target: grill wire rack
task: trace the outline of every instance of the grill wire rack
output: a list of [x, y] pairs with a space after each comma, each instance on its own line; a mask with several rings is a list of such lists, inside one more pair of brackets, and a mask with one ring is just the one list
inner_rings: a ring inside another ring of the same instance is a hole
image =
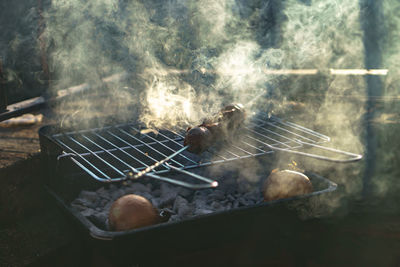
[[[137, 173], [145, 170], [174, 153], [177, 154], [166, 163], [162, 164], [152, 170], [146, 176], [194, 189], [207, 188], [218, 186], [216, 182], [206, 178], [186, 171], [188, 169], [205, 166], [269, 154], [278, 151], [298, 154], [324, 160], [339, 162], [350, 162], [360, 160], [362, 156], [348, 152], [321, 146], [321, 144], [331, 141], [329, 137], [299, 125], [262, 113], [247, 120], [245, 126], [241, 128], [234, 141], [223, 145], [221, 150], [217, 147], [211, 147], [205, 152], [198, 156], [188, 152], [176, 153], [184, 148], [183, 143], [185, 132], [184, 128], [169, 130], [165, 129], [151, 130], [140, 126], [136, 123], [131, 123], [71, 132], [64, 132], [52, 135], [52, 139], [63, 148], [63, 152], [58, 158], [70, 157], [72, 161], [92, 177], [101, 182], [117, 182], [129, 179], [132, 175], [132, 169]], [[205, 184], [193, 184], [161, 176], [159, 175], [175, 169], [205, 182]], [[305, 147], [312, 147], [338, 154], [346, 157], [340, 159], [308, 153], [298, 150]]]

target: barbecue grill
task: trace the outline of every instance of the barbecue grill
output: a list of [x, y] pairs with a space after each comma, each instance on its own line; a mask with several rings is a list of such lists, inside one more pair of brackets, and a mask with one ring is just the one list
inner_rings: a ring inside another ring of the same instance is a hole
[[[177, 154], [169, 160], [169, 164], [161, 164], [139, 179], [154, 184], [158, 183], [157, 180], [195, 189], [211, 187], [213, 180], [204, 177], [207, 169], [221, 164], [227, 166], [248, 160], [259, 160], [263, 167], [263, 175], [270, 173], [273, 163], [275, 152], [293, 153], [338, 162], [351, 162], [360, 159], [360, 155], [321, 146], [330, 141], [330, 137], [301, 126], [263, 113], [250, 117], [235, 138], [235, 142], [228, 142], [213, 146], [199, 156], [182, 150], [185, 128], [150, 130], [137, 123], [127, 123], [95, 128], [70, 131], [55, 125], [45, 126], [39, 130], [42, 157], [47, 180], [47, 187], [50, 193], [69, 215], [90, 238], [90, 242], [98, 244], [90, 247], [103, 250], [110, 254], [114, 261], [132, 262], [132, 251], [136, 251], [134, 262], [145, 261], [149, 251], [170, 254], [180, 250], [188, 250], [187, 244], [192, 243], [189, 247], [193, 250], [239, 239], [248, 233], [238, 232], [231, 228], [239, 224], [244, 229], [252, 229], [256, 223], [259, 230], [269, 224], [274, 230], [275, 218], [293, 220], [299, 207], [306, 209], [315, 199], [336, 189], [336, 184], [314, 173], [306, 172], [314, 187], [314, 193], [268, 202], [259, 201], [252, 204], [215, 212], [179, 221], [163, 223], [129, 231], [113, 232], [89, 217], [83, 215], [70, 204], [82, 190], [95, 190], [101, 187], [116, 186], [124, 187], [124, 181], [131, 180], [133, 172], [140, 172], [171, 155]], [[310, 146], [328, 154], [320, 155], [308, 153], [303, 150]], [[155, 244], [150, 240], [165, 240], [160, 244]], [[222, 187], [225, 178], [218, 177]], [[231, 227], [227, 226], [233, 219], [236, 223]], [[238, 174], [228, 173], [237, 180]], [[187, 178], [189, 171], [192, 177]]]

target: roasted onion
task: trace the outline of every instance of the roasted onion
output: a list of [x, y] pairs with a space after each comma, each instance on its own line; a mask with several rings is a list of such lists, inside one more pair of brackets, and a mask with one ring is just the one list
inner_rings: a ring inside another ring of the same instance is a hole
[[118, 231], [124, 231], [138, 228], [154, 224], [158, 222], [160, 218], [158, 213], [149, 200], [141, 196], [133, 194], [128, 194], [117, 199], [112, 205], [109, 212], [109, 225], [111, 230]]
[[307, 194], [313, 192], [313, 187], [311, 182], [307, 176], [302, 173], [296, 171], [288, 170], [283, 170], [281, 171], [272, 172], [269, 176], [265, 181], [263, 185], [263, 190], [264, 201], [269, 201], [297, 196]]

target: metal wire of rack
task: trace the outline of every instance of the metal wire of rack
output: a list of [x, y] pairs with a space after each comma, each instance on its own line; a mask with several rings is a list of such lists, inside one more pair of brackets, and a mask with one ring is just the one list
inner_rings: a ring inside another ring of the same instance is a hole
[[[127, 172], [133, 169], [141, 171], [158, 162], [173, 153], [183, 148], [183, 141], [186, 129], [170, 130], [163, 129], [152, 131], [141, 127], [133, 123], [129, 123], [99, 128], [59, 133], [52, 136], [53, 140], [63, 147], [64, 151], [58, 158], [71, 157], [71, 160], [96, 180], [103, 182], [115, 182], [127, 179]], [[164, 164], [151, 171], [153, 175], [168, 172], [172, 169], [179, 169], [183, 170], [269, 154], [276, 150], [291, 151], [297, 150], [306, 144], [317, 145], [330, 141], [329, 137], [296, 124], [263, 114], [250, 118], [235, 138], [235, 142], [230, 142], [219, 149], [212, 147], [200, 156], [195, 155], [185, 151], [170, 160], [170, 164]]]

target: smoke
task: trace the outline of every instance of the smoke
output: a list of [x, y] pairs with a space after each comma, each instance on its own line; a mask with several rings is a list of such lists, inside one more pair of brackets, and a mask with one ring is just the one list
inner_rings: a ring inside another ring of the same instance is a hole
[[[205, 114], [217, 111], [221, 105], [232, 101], [247, 102], [265, 90], [265, 82], [271, 79], [262, 73], [266, 57], [271, 62], [270, 54], [278, 55], [281, 61], [281, 53], [271, 53], [276, 50], [264, 51], [254, 39], [255, 34], [249, 27], [249, 20], [239, 15], [236, 1], [121, 1], [98, 1], [92, 4], [82, 0], [66, 1], [54, 0], [45, 15], [46, 21], [46, 36], [51, 57], [50, 68], [53, 78], [52, 87], [56, 90], [85, 82], [101, 86], [100, 79], [109, 75], [127, 70], [131, 75], [131, 95], [119, 100], [118, 106], [128, 106], [133, 103], [141, 105], [141, 120], [150, 126], [166, 126], [173, 127], [177, 123], [195, 123]], [[109, 88], [113, 96], [118, 95], [121, 85]], [[120, 118], [129, 118], [129, 111], [120, 110]], [[87, 110], [88, 101], [82, 100], [82, 110]], [[69, 109], [63, 105], [62, 110]]]
[[[282, 30], [282, 42], [280, 47], [284, 52], [284, 67], [289, 68], [319, 69], [321, 74], [310, 77], [291, 77], [284, 84], [290, 86], [290, 89], [285, 89], [281, 94], [291, 99], [303, 102], [305, 106], [300, 113], [291, 116], [297, 123], [319, 131], [331, 137], [331, 141], [327, 146], [357, 153], [364, 154], [364, 126], [365, 102], [359, 99], [360, 95], [365, 95], [365, 81], [363, 76], [333, 76], [323, 73], [329, 68], [348, 69], [357, 68], [363, 68], [365, 59], [362, 38], [363, 34], [360, 23], [360, 10], [358, 1], [311, 1], [308, 5], [295, 1], [287, 1], [285, 11], [286, 21]], [[327, 163], [319, 160], [281, 155], [281, 165], [283, 166], [292, 159], [296, 160], [301, 168], [321, 174], [325, 176], [339, 184], [339, 192], [332, 196], [319, 199], [319, 208], [329, 212], [339, 207], [346, 209], [346, 200], [359, 197], [363, 186], [362, 182], [363, 164], [347, 164]], [[331, 154], [326, 154], [321, 150], [310, 150], [309, 152], [341, 159], [341, 155]], [[285, 107], [275, 111], [286, 114]], [[356, 101], [347, 101], [352, 98]]]
[[[107, 90], [97, 89], [102, 93], [108, 94], [109, 99], [104, 105], [89, 98], [79, 98], [72, 104], [63, 103], [58, 111], [82, 118], [117, 113], [119, 118], [129, 120], [137, 115], [141, 121], [150, 127], [171, 127], [197, 124], [208, 114], [217, 112], [222, 105], [232, 102], [242, 102], [249, 111], [263, 110], [286, 117], [301, 125], [320, 131], [332, 138], [331, 146], [356, 153], [364, 153], [364, 123], [366, 86], [364, 76], [333, 76], [327, 71], [331, 68], [364, 68], [365, 57], [362, 28], [360, 24], [360, 1], [335, 0], [307, 1], [290, 0], [282, 1], [200, 0], [139, 1], [107, 0], [94, 1], [74, 0], [67, 1], [53, 0], [45, 15], [48, 50], [51, 56], [52, 88], [56, 90], [86, 82], [102, 87], [101, 78], [125, 71], [129, 73], [129, 80], [108, 86]], [[332, 207], [340, 206], [343, 196], [358, 197], [362, 187], [362, 165], [335, 165], [313, 160], [295, 158], [306, 168], [325, 175], [343, 186], [344, 193], [326, 204]], [[265, 69], [319, 69], [318, 75], [267, 75]], [[384, 65], [398, 66], [398, 46], [384, 48], [393, 57], [387, 56]], [[384, 5], [389, 15], [397, 10], [391, 4]], [[287, 164], [293, 157], [281, 156], [281, 165]], [[386, 88], [393, 96], [399, 91], [394, 86]], [[398, 41], [394, 34], [390, 43]], [[132, 114], [132, 106], [136, 107], [136, 115]], [[382, 192], [386, 191], [386, 186], [380, 186]], [[400, 25], [397, 20], [392, 25]]]
[[0, 34], [0, 59], [3, 71], [4, 81], [2, 90], [6, 91], [9, 104], [13, 103], [42, 94], [45, 89], [44, 77], [39, 59], [40, 55], [37, 43], [38, 35], [40, 31], [37, 5], [37, 1], [25, 1], [23, 4], [15, 2], [8, 2], [2, 1], [0, 4], [0, 23], [1, 27]]
[[176, 125], [186, 125], [190, 124], [189, 118], [196, 118], [201, 119], [201, 114], [194, 109], [195, 90], [188, 84], [176, 79], [173, 80], [164, 76], [155, 76], [154, 79], [147, 88], [146, 93], [146, 100], [147, 106], [144, 108], [141, 119], [145, 124], [151, 127], [153, 126], [158, 127], [170, 127]]
[[400, 52], [399, 54], [400, 34], [400, 19], [398, 15], [400, 4], [398, 1], [387, 0], [382, 2], [381, 7], [381, 15], [378, 19], [380, 34], [380, 40], [379, 45], [382, 61], [382, 65], [390, 69], [388, 76], [382, 81], [382, 98], [375, 99], [376, 107], [376, 116], [372, 120], [371, 124], [375, 130], [375, 136], [377, 143], [375, 172], [371, 179], [371, 194], [376, 197], [376, 201], [380, 200], [379, 206], [384, 208], [397, 214], [399, 203], [398, 193], [400, 188], [398, 183], [400, 160], [398, 156], [399, 146], [400, 142], [398, 132], [400, 119], [398, 111], [399, 109], [399, 87], [400, 83], [399, 76]]

